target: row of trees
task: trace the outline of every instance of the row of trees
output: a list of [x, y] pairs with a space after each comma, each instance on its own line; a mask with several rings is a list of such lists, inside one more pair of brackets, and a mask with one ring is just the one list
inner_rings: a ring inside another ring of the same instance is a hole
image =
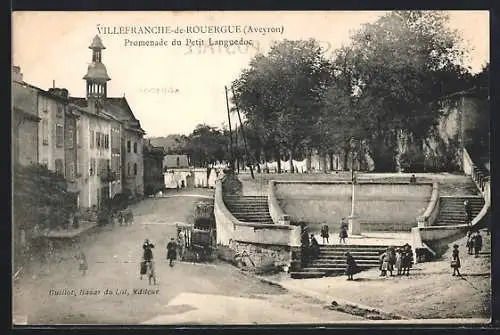
[[422, 148], [425, 141], [436, 126], [440, 116], [440, 97], [473, 86], [474, 78], [462, 64], [465, 49], [459, 35], [447, 27], [448, 16], [438, 12], [420, 11], [396, 11], [385, 15], [375, 22], [364, 26], [352, 35], [350, 43], [338, 49], [329, 60], [316, 40], [282, 41], [274, 44], [267, 55], [258, 55], [250, 61], [250, 65], [233, 83], [234, 95], [232, 100], [245, 116], [247, 127], [254, 135], [250, 142], [254, 157], [280, 160], [285, 157], [299, 159], [315, 148], [322, 156], [343, 152], [345, 163], [352, 152], [361, 160], [368, 156], [372, 159], [376, 171], [395, 171], [398, 154], [398, 139], [403, 135], [417, 148]]
[[[466, 49], [458, 33], [448, 28], [448, 17], [441, 12], [421, 11], [395, 11], [382, 16], [375, 23], [366, 24], [353, 34], [349, 42], [328, 57], [315, 39], [294, 41], [286, 40], [273, 44], [266, 55], [260, 54], [254, 57], [249, 65], [233, 83], [230, 91], [233, 117], [238, 110], [244, 117], [243, 127], [248, 149], [244, 147], [241, 126], [233, 120], [233, 141], [226, 126], [221, 129], [203, 124], [197, 126], [189, 136], [178, 136], [175, 141], [176, 145], [172, 152], [187, 153], [196, 166], [206, 166], [217, 161], [230, 161], [230, 142], [235, 147], [231, 158], [248, 163], [277, 160], [279, 169], [281, 160], [303, 160], [314, 148], [322, 156], [342, 155], [344, 169], [352, 157], [365, 167], [369, 158], [376, 171], [395, 171], [402, 160], [407, 160], [405, 167], [415, 166], [414, 161], [424, 157], [422, 150], [427, 140], [434, 134], [442, 112], [443, 97], [455, 92], [476, 87], [478, 97], [486, 101], [488, 88], [488, 65], [475, 77], [462, 65]], [[483, 127], [474, 136], [487, 134], [488, 111], [485, 107]], [[403, 138], [409, 146], [407, 153], [402, 156], [398, 146]], [[446, 159], [442, 152], [436, 159]], [[445, 163], [440, 167], [446, 169]]]

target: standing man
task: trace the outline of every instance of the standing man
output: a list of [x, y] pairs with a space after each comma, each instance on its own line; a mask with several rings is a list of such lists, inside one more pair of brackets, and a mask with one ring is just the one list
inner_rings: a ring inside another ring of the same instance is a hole
[[182, 261], [183, 258], [186, 246], [185, 234], [183, 230], [181, 230], [178, 235], [179, 256]]
[[325, 240], [326, 240], [326, 244], [329, 244], [329, 229], [328, 225], [324, 224], [321, 229], [321, 236], [323, 240], [323, 244], [325, 244]]
[[177, 244], [175, 242], [174, 238], [172, 237], [170, 241], [167, 245], [167, 258], [169, 261], [169, 266], [172, 267], [173, 267], [173, 262], [176, 258], [177, 252], [176, 253], [177, 248]]

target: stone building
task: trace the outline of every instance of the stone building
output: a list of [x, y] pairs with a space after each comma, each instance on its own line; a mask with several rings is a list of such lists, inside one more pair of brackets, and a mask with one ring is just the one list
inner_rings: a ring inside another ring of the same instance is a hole
[[153, 146], [150, 141], [144, 140], [143, 148], [144, 168], [144, 185], [145, 195], [154, 195], [159, 191], [165, 189], [165, 183], [163, 169], [163, 161], [166, 154], [164, 148], [160, 146]]
[[12, 113], [12, 162], [16, 164], [26, 165], [38, 163], [38, 130], [41, 119], [37, 113], [38, 89], [24, 83], [19, 67], [13, 67], [12, 90], [12, 100], [13, 104]]
[[107, 97], [107, 84], [111, 79], [108, 74], [105, 66], [102, 62], [102, 52], [105, 48], [99, 36], [95, 36], [89, 48], [92, 52], [92, 61], [89, 65], [86, 74], [83, 78], [86, 82], [86, 98], [74, 97], [70, 98], [71, 102], [88, 117], [83, 121], [82, 130], [85, 139], [84, 148], [89, 149], [88, 162], [83, 162], [93, 174], [88, 177], [94, 180], [88, 187], [89, 198], [87, 204], [101, 204], [105, 199], [112, 198], [118, 194], [126, 192], [133, 196], [140, 197], [144, 191], [143, 176], [142, 139], [145, 133], [139, 122], [135, 117], [125, 97]]

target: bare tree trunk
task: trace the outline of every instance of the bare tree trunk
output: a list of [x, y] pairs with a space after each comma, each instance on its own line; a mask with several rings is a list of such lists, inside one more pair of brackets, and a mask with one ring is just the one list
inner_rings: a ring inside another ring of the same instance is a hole
[[348, 171], [349, 170], [348, 166], [349, 154], [350, 153], [347, 147], [348, 146], [344, 147], [344, 154], [343, 161], [344, 159], [343, 165], [343, 169], [344, 171]]
[[278, 173], [281, 173], [281, 156], [279, 150], [280, 149], [276, 150], [276, 154], [275, 155], [277, 163], [277, 167]]
[[293, 157], [293, 150], [291, 149], [289, 149], [289, 171], [290, 173], [294, 173], [295, 171], [294, 172]]
[[334, 170], [333, 165], [334, 165], [333, 162], [334, 160], [333, 159], [334, 157], [333, 152], [329, 152], [329, 157], [330, 169], [328, 170], [332, 171]]
[[311, 167], [312, 153], [310, 149], [307, 149], [306, 164], [306, 171], [309, 172], [311, 171]]
[[325, 174], [327, 171], [327, 156], [326, 154], [322, 154], [321, 156], [322, 164], [322, 170]]

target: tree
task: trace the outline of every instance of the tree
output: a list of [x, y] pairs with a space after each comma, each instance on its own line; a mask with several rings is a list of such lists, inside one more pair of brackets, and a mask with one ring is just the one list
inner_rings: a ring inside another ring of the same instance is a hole
[[290, 161], [290, 171], [294, 171], [292, 161], [295, 151], [309, 141], [318, 117], [322, 93], [326, 88], [330, 75], [330, 63], [322, 56], [322, 50], [317, 41], [311, 39], [306, 41], [301, 40], [297, 41], [285, 40], [273, 44], [267, 56], [260, 54], [253, 58], [248, 69], [244, 70], [240, 77], [232, 83], [235, 93], [233, 101], [237, 103], [248, 122], [266, 145], [272, 145], [274, 149], [274, 157], [278, 163], [278, 170], [281, 171], [282, 150], [286, 151]]
[[376, 170], [381, 171], [394, 170], [399, 132], [403, 131], [416, 143], [423, 141], [437, 122], [440, 115], [438, 103], [440, 97], [467, 85], [470, 79], [470, 74], [461, 64], [464, 54], [459, 35], [447, 27], [448, 17], [441, 12], [419, 11], [395, 11], [383, 16], [374, 23], [364, 25], [352, 38], [352, 50], [356, 55], [352, 70], [359, 79], [357, 85], [360, 97], [358, 106], [361, 110], [362, 122], [366, 134], [372, 134], [366, 137], [369, 151], [374, 161]]
[[183, 149], [188, 154], [195, 165], [202, 167], [208, 167], [208, 165], [216, 163], [218, 161], [223, 161], [227, 159], [227, 153], [225, 149], [227, 148], [227, 137], [224, 136], [223, 132], [216, 127], [214, 127], [204, 124], [199, 124], [189, 136], [185, 137], [186, 144]]

